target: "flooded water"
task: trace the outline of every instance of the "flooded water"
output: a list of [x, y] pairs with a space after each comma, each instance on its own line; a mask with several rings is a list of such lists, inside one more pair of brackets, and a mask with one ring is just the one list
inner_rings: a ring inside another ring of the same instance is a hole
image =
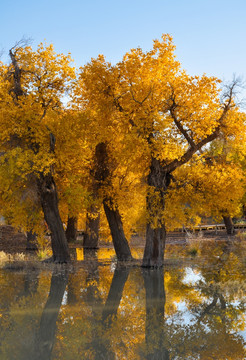
[[91, 257], [90, 261], [85, 262], [81, 250], [77, 251], [78, 261], [75, 266], [68, 269], [58, 266], [40, 268], [24, 267], [21, 271], [0, 269], [0, 359], [4, 360], [93, 359], [144, 359], [159, 360], [228, 359], [239, 360], [246, 359], [246, 281], [246, 260], [242, 248], [235, 247], [231, 249], [216, 245], [198, 248], [200, 257], [185, 261], [178, 261], [177, 254], [184, 259], [182, 250], [170, 252], [168, 257], [176, 261], [168, 261], [164, 269], [158, 270], [144, 269], [140, 267], [120, 268], [110, 261], [114, 255], [106, 249]]

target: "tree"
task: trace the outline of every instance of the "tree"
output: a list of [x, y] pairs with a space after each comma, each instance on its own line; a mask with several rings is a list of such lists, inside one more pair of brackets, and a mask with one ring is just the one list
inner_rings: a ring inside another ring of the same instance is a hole
[[[93, 132], [96, 139], [95, 147], [103, 143], [105, 148], [111, 149], [104, 158], [117, 159], [117, 166], [108, 168], [103, 180], [107, 181], [109, 198], [105, 197], [104, 204], [110, 204], [109, 209], [119, 208], [116, 204], [119, 200], [121, 192], [115, 192], [115, 184], [112, 180], [117, 172], [124, 165], [122, 160], [127, 158], [128, 164], [136, 165], [138, 160], [140, 164], [134, 173], [139, 182], [146, 175], [146, 211], [147, 215], [146, 236], [146, 244], [143, 262], [143, 266], [151, 266], [158, 267], [163, 265], [166, 232], [165, 221], [166, 196], [175, 170], [187, 163], [207, 144], [217, 138], [222, 131], [225, 136], [242, 132], [243, 126], [243, 120], [236, 111], [230, 112], [235, 106], [233, 99], [237, 81], [228, 86], [220, 99], [220, 81], [214, 77], [200, 76], [189, 76], [181, 68], [174, 55], [175, 48], [169, 35], [164, 35], [161, 41], [155, 40], [153, 49], [145, 53], [140, 48], [133, 49], [123, 57], [122, 61], [114, 66], [104, 60], [103, 56], [94, 59], [81, 70], [79, 84], [76, 94], [80, 109], [86, 109], [90, 115], [90, 123], [96, 127], [97, 133]], [[135, 144], [134, 155], [122, 146], [123, 142]], [[126, 243], [121, 237], [121, 243]]]
[[[112, 84], [117, 80], [117, 73], [111, 65], [105, 62], [103, 57], [99, 55], [98, 59], [94, 59], [88, 64], [81, 69], [77, 86], [74, 92], [73, 102], [77, 104], [79, 111], [86, 114], [88, 122], [87, 125], [90, 130], [87, 135], [90, 145], [94, 152], [90, 174], [91, 182], [90, 188], [91, 192], [91, 206], [95, 205], [95, 198], [101, 199], [108, 222], [118, 260], [131, 260], [132, 258], [128, 243], [124, 233], [121, 215], [118, 206], [116, 193], [114, 187], [114, 179], [116, 170], [119, 165], [119, 158], [115, 158], [115, 149], [119, 144], [118, 137], [120, 141], [124, 137], [124, 133], [120, 123], [115, 116], [114, 105], [108, 103], [108, 96], [104, 92], [107, 86], [107, 80]], [[106, 80], [104, 84], [104, 77]]]
[[237, 84], [236, 80], [228, 87], [220, 100], [219, 80], [213, 77], [201, 76], [189, 76], [181, 70], [173, 55], [174, 47], [170, 36], [164, 36], [162, 42], [155, 41], [151, 52], [143, 53], [141, 49], [135, 49], [125, 56], [120, 66], [122, 70], [121, 82], [125, 92], [119, 99], [119, 111], [124, 111], [129, 117], [129, 121], [136, 136], [141, 136], [145, 143], [145, 155], [148, 159], [149, 172], [147, 178], [148, 191], [146, 200], [147, 206], [147, 214], [146, 242], [143, 265], [147, 267], [151, 266], [158, 267], [163, 265], [164, 248], [166, 232], [164, 215], [166, 195], [173, 177], [172, 173], [178, 168], [187, 163], [207, 144], [218, 137], [221, 132], [226, 136], [243, 131], [244, 121], [237, 113], [231, 111], [235, 106], [233, 99], [235, 88]]
[[[53, 46], [45, 46], [41, 43], [35, 52], [29, 46], [22, 47], [18, 44], [9, 51], [11, 61], [9, 66], [2, 66], [1, 77], [1, 150], [4, 155], [1, 158], [2, 163], [9, 165], [7, 170], [15, 177], [20, 176], [23, 181], [31, 177], [43, 211], [45, 220], [51, 232], [53, 259], [57, 262], [67, 262], [70, 258], [67, 243], [58, 207], [57, 187], [54, 179], [55, 147], [56, 139], [51, 129], [53, 123], [62, 119], [61, 114], [63, 110], [62, 97], [68, 89], [69, 84], [74, 76], [74, 69], [70, 64], [71, 60], [69, 55], [55, 54]], [[10, 193], [13, 184], [9, 184]]]
[[[194, 225], [198, 225], [202, 217], [212, 217], [220, 222], [222, 217], [227, 224], [227, 233], [231, 236], [233, 229], [233, 225], [231, 216], [240, 216], [242, 209], [242, 203], [245, 190], [245, 174], [243, 166], [243, 161], [245, 152], [244, 148], [245, 144], [244, 138], [245, 134], [243, 134], [228, 139], [218, 138], [211, 143], [203, 152], [200, 156], [193, 158], [191, 162], [174, 172], [175, 181], [170, 186], [167, 195], [167, 207], [169, 212], [168, 217], [173, 219], [175, 215], [179, 222], [175, 222], [174, 226], [178, 227], [182, 224], [192, 226], [192, 219]], [[176, 214], [171, 210], [172, 204], [176, 211]], [[238, 114], [243, 118], [245, 114]]]

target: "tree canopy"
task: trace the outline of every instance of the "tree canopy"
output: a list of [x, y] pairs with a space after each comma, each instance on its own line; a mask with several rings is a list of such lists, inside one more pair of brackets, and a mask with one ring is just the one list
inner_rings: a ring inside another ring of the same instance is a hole
[[[104, 209], [118, 257], [125, 251], [124, 259], [131, 257], [124, 230], [128, 236], [146, 225], [146, 245], [143, 266], [162, 266], [165, 243], [166, 229], [178, 224], [195, 221], [202, 215], [220, 216], [237, 214], [244, 195], [244, 183], [245, 151], [243, 146], [245, 134], [245, 115], [235, 103], [236, 81], [223, 88], [220, 80], [215, 77], [188, 75], [175, 56], [175, 48], [171, 36], [166, 34], [161, 39], [153, 41], [153, 48], [146, 52], [139, 48], [130, 50], [119, 63], [113, 65], [100, 55], [76, 71], [72, 64], [70, 55], [56, 54], [53, 45], [40, 44], [36, 50], [20, 43], [9, 50], [10, 64], [0, 63], [0, 184], [0, 212], [12, 224], [25, 230], [44, 231], [43, 216], [51, 231], [54, 257], [60, 262], [68, 259], [66, 239], [61, 223], [71, 216], [85, 221], [86, 212], [92, 218], [101, 215], [101, 224], [105, 223], [102, 205]], [[221, 143], [215, 139], [221, 139], [229, 145], [221, 151]]]

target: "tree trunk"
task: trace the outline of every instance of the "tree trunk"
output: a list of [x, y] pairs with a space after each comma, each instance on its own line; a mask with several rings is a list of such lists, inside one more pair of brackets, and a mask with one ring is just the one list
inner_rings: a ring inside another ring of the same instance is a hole
[[160, 228], [153, 229], [151, 224], [148, 223], [146, 227], [146, 242], [145, 246], [143, 262], [142, 266], [145, 267], [159, 267], [163, 266], [165, 245], [166, 233], [166, 232], [164, 223]]
[[60, 216], [58, 206], [58, 199], [56, 186], [53, 178], [50, 172], [46, 175], [41, 174], [37, 181], [38, 185], [39, 194], [44, 215], [45, 220], [50, 230], [51, 234], [51, 242], [53, 254], [53, 261], [61, 263], [65, 263], [70, 261], [70, 257], [69, 250], [65, 233], [62, 222]]
[[100, 215], [97, 209], [93, 206], [91, 206], [90, 213], [87, 213], [86, 224], [86, 231], [84, 237], [83, 247], [89, 249], [98, 249], [99, 233]]
[[75, 217], [70, 217], [69, 215], [67, 222], [67, 226], [65, 234], [66, 234], [67, 242], [75, 242], [77, 238], [77, 227], [78, 219]]
[[147, 182], [150, 188], [150, 190], [147, 196], [146, 201], [147, 211], [148, 215], [148, 219], [146, 227], [146, 241], [142, 267], [159, 267], [163, 266], [164, 260], [164, 255], [166, 235], [165, 222], [164, 224], [163, 214], [165, 207], [165, 193], [170, 183], [170, 174], [164, 171], [161, 165], [160, 161], [153, 157], [152, 157], [151, 161], [150, 172], [148, 176]]
[[164, 324], [165, 300], [164, 278], [163, 269], [143, 269], [142, 274], [143, 274], [144, 282], [146, 293], [146, 317], [145, 332], [146, 354], [146, 359], [153, 360], [169, 360], [169, 354], [164, 342], [165, 341]]
[[226, 229], [228, 235], [231, 235], [235, 234], [235, 231], [233, 222], [231, 216], [223, 216], [223, 219]]
[[112, 237], [113, 243], [117, 258], [120, 261], [131, 261], [132, 257], [129, 245], [124, 233], [121, 217], [117, 208], [113, 208], [112, 199], [108, 199], [103, 201], [103, 204], [105, 212], [110, 229]]
[[[130, 248], [124, 233], [121, 217], [116, 204], [114, 202], [112, 197], [108, 196], [104, 196], [103, 203], [104, 209], [112, 236], [113, 243], [118, 261], [128, 261], [132, 260]], [[107, 144], [104, 142], [97, 144], [95, 152], [94, 178], [97, 185], [97, 191], [103, 186], [111, 189], [112, 187], [111, 179], [112, 175], [111, 165], [110, 167], [109, 161]]]

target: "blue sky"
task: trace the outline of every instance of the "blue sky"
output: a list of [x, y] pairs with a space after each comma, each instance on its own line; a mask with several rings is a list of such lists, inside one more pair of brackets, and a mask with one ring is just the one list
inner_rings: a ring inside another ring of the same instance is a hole
[[234, 74], [241, 76], [246, 80], [246, 0], [230, 0], [158, 0], [146, 1], [132, 0], [118, 1], [107, 0], [103, 1], [95, 0], [86, 1], [82, 0], [42, 0], [38, 1], [32, 0], [3, 0], [1, 5], [0, 22], [0, 48], [5, 51], [2, 60], [6, 61], [8, 49], [24, 36], [32, 38], [34, 48], [40, 41], [53, 42], [56, 52], [71, 53], [76, 65], [81, 66], [100, 53], [104, 54], [107, 60], [113, 63], [120, 61], [124, 53], [130, 49], [139, 46], [145, 50], [149, 50], [152, 46], [152, 39], [160, 38], [162, 33], [171, 33], [177, 48], [176, 53], [178, 59], [189, 73], [199, 75], [203, 73], [220, 77], [226, 81], [230, 81]]

